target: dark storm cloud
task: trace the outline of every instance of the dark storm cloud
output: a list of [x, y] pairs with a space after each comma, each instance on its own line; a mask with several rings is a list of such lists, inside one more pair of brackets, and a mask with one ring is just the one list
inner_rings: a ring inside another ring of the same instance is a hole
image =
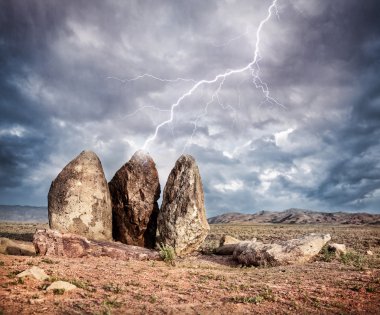
[[[40, 1], [12, 1], [0, 3], [0, 203], [24, 203], [44, 205], [50, 182], [64, 165], [84, 149], [93, 149], [101, 158], [108, 180], [154, 132], [155, 126], [169, 118], [169, 107], [175, 103], [180, 95], [192, 87], [193, 81], [164, 82], [145, 77], [139, 80], [127, 81], [147, 72], [163, 78], [210, 79], [227, 69], [243, 67], [252, 60], [258, 23], [266, 16], [270, 1]], [[380, 105], [379, 84], [380, 26], [378, 19], [380, 8], [378, 1], [328, 1], [278, 0], [279, 20], [274, 15], [262, 30], [260, 48], [260, 71], [262, 79], [268, 83], [272, 95], [282, 106], [266, 102], [264, 94], [252, 84], [252, 76], [248, 72], [231, 77], [225, 81], [216, 98], [218, 84], [203, 86], [195, 91], [176, 108], [173, 123], [162, 128], [149, 149], [158, 166], [162, 186], [179, 155], [183, 152], [196, 156], [203, 179], [208, 215], [226, 211], [245, 211], [299, 207], [327, 210], [358, 210], [379, 211], [380, 196], [379, 147]]]

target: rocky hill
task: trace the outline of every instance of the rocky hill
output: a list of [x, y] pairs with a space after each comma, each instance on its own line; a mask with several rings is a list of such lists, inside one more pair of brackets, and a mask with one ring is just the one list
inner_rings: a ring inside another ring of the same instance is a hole
[[291, 208], [280, 212], [268, 211], [262, 211], [252, 214], [244, 214], [235, 212], [227, 213], [217, 216], [209, 218], [208, 221], [211, 224], [234, 223], [232, 224], [251, 223], [293, 224], [351, 224], [355, 225], [368, 224], [374, 225], [375, 224], [380, 224], [380, 214], [356, 213], [334, 212], [330, 213], [326, 212], [320, 212], [308, 210]]

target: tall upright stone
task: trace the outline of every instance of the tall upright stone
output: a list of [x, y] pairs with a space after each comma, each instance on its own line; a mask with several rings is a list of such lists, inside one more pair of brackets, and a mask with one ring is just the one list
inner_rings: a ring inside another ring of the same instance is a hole
[[206, 218], [204, 202], [204, 193], [200, 174], [194, 158], [189, 155], [182, 155], [177, 161], [168, 178], [164, 191], [162, 204], [158, 218], [158, 223], [159, 243], [172, 246], [178, 256], [184, 256], [198, 249], [206, 237], [210, 229]]
[[142, 151], [137, 151], [128, 162], [119, 169], [109, 183], [112, 202], [113, 224], [113, 236], [115, 240], [126, 244], [150, 248], [154, 247], [156, 242], [157, 220], [159, 209], [157, 201], [160, 196], [160, 186], [158, 173], [153, 159], [146, 153]]
[[95, 240], [112, 240], [112, 212], [110, 195], [107, 183], [100, 160], [94, 152], [90, 151], [84, 151], [67, 165], [63, 169], [52, 183], [48, 195], [48, 210], [49, 224], [51, 229], [58, 230], [63, 233], [71, 233], [81, 235], [87, 238]]

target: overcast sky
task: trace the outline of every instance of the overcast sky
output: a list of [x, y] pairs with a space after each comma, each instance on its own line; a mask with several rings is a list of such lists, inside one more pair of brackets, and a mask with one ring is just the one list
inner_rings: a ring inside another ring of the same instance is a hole
[[194, 1], [74, 1], [1, 0], [0, 8], [0, 204], [46, 205], [50, 184], [64, 166], [84, 149], [95, 151], [101, 160], [108, 180], [155, 132], [157, 126], [170, 118], [170, 107], [186, 94], [173, 111], [173, 121], [159, 128], [156, 138], [148, 143], [147, 149], [157, 164], [162, 188], [177, 158], [184, 152], [194, 156], [199, 166], [203, 182], [208, 216], [230, 211], [251, 212], [259, 210], [281, 210], [292, 207], [329, 211], [357, 211], [380, 212], [380, 2], [376, 0], [278, 0], [269, 20], [262, 25], [257, 62], [245, 70], [221, 78], [214, 83], [195, 86], [199, 80], [210, 80], [232, 69], [245, 69], [254, 59], [259, 24], [267, 17], [271, 1], [258, 0]]

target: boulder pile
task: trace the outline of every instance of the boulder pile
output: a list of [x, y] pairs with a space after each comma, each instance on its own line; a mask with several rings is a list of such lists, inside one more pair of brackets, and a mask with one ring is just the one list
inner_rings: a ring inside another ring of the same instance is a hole
[[[208, 234], [209, 228], [206, 218], [203, 188], [199, 171], [194, 158], [189, 155], [182, 155], [177, 161], [169, 176], [164, 191], [161, 210], [157, 204], [161, 192], [158, 173], [154, 162], [147, 152], [138, 151], [116, 172], [111, 181], [107, 184], [101, 163], [96, 154], [90, 151], [84, 151], [61, 170], [51, 185], [48, 196], [48, 213], [50, 230], [38, 231], [33, 239], [37, 253], [45, 255], [59, 255], [75, 257], [104, 253], [109, 250], [122, 256], [133, 256], [130, 251], [135, 251], [137, 256], [141, 253], [136, 247], [153, 248], [157, 245], [171, 246], [179, 257], [190, 254], [198, 249]], [[109, 244], [113, 240], [131, 246], [128, 249]]]

